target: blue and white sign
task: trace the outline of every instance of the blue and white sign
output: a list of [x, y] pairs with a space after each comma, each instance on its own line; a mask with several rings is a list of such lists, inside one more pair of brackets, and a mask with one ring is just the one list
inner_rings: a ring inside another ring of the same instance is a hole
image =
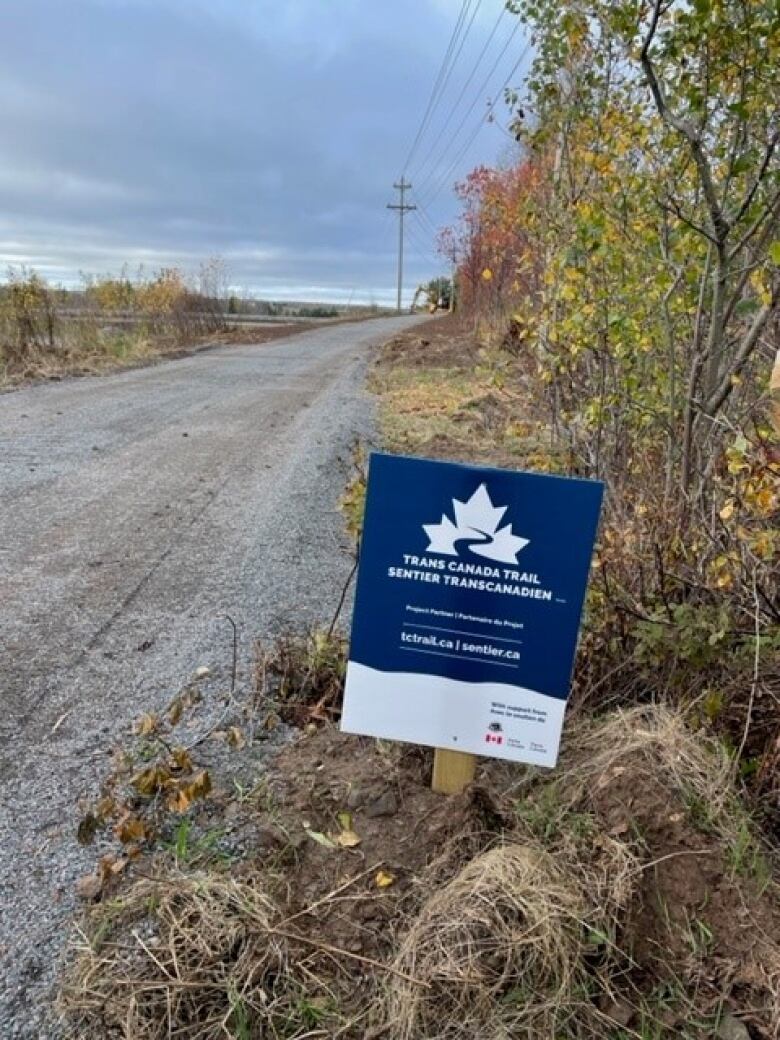
[[342, 724], [346, 731], [547, 766], [555, 765], [603, 489], [600, 482], [379, 454], [371, 457]]

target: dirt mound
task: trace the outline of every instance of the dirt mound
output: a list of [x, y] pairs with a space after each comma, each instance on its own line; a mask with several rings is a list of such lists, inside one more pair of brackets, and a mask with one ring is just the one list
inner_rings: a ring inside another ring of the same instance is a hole
[[[473, 788], [454, 798], [445, 800], [430, 789], [430, 753], [424, 750], [354, 737], [324, 729], [291, 745], [280, 754], [272, 787], [278, 811], [276, 826], [294, 840], [296, 847], [296, 882], [290, 891], [290, 907], [297, 913], [343, 883], [346, 871], [365, 874], [363, 881], [351, 890], [350, 912], [346, 915], [339, 904], [323, 905], [308, 923], [332, 943], [376, 957], [393, 953], [393, 934], [408, 899], [418, 891], [422, 877], [432, 870], [441, 882], [498, 837], [508, 824], [483, 790]], [[342, 822], [347, 821], [358, 841], [339, 856], [317, 837], [333, 835], [337, 845]], [[392, 882], [379, 890], [375, 881], [380, 872]]]
[[[566, 862], [572, 876], [593, 862], [592, 851], [610, 841], [629, 850], [634, 862], [623, 875], [623, 885], [629, 889], [609, 939], [627, 960], [626, 986], [619, 1005], [634, 1023], [658, 1018], [670, 1037], [687, 1027], [691, 1036], [708, 1036], [705, 1024], [693, 1029], [691, 1021], [716, 1023], [728, 1007], [745, 1016], [759, 1038], [780, 1036], [780, 900], [773, 874], [773, 857], [735, 793], [732, 761], [720, 744], [688, 730], [680, 714], [658, 706], [615, 714], [600, 722], [579, 726], [570, 737], [556, 774], [539, 786], [527, 781], [527, 800], [521, 812], [532, 831], [547, 830], [546, 846]], [[584, 842], [571, 839], [578, 831], [586, 836]]]
[[383, 363], [417, 366], [434, 366], [469, 365], [474, 363], [476, 352], [473, 335], [473, 327], [468, 322], [464, 323], [457, 315], [445, 315], [417, 325], [411, 330], [395, 337], [382, 347]]
[[[745, 1040], [777, 1040], [780, 1032], [780, 902], [771, 859], [735, 793], [731, 761], [720, 747], [689, 731], [679, 716], [656, 707], [571, 726], [562, 761], [553, 773], [484, 762], [476, 783], [454, 799], [430, 791], [431, 752], [308, 726], [306, 733], [279, 753], [271, 779], [233, 798], [223, 789], [191, 812], [230, 821], [246, 850], [240, 862], [213, 864], [214, 883], [171, 866], [162, 853], [141, 868], [162, 880], [132, 882], [90, 913], [65, 987], [71, 1010], [99, 1036], [109, 1008], [120, 1038], [168, 1036], [159, 1023], [186, 1040], [212, 1035], [194, 1024], [222, 1013], [236, 1037], [343, 1037], [349, 1040], [462, 1040], [552, 1036], [559, 1040], [702, 1040], [729, 1035]], [[247, 951], [254, 951], [258, 972], [246, 981]], [[241, 992], [242, 1032], [229, 999]], [[148, 1019], [133, 1019], [129, 1007], [149, 1009]], [[192, 936], [192, 949], [174, 936]]]
[[[535, 1037], [554, 1034], [572, 1013], [573, 994], [581, 970], [582, 943], [580, 922], [584, 899], [559, 871], [554, 861], [537, 848], [509, 843], [492, 849], [472, 859], [450, 882], [430, 896], [405, 935], [393, 963], [399, 974], [391, 979], [387, 1005], [388, 1035], [398, 1040], [414, 1040], [421, 1037]], [[416, 978], [417, 984], [410, 983], [405, 976]]]

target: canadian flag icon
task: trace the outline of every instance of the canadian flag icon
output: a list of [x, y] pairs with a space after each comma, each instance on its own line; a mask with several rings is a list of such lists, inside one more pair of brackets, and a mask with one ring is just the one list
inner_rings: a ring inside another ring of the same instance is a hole
[[503, 743], [503, 736], [498, 734], [492, 734], [490, 733], [486, 735], [485, 739], [487, 743], [494, 743], [499, 745]]

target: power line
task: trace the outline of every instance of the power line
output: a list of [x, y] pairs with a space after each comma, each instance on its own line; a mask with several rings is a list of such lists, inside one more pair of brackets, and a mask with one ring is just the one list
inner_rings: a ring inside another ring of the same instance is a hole
[[425, 208], [418, 203], [418, 208], [417, 215], [420, 220], [426, 224], [429, 232], [435, 235], [439, 235], [439, 231], [430, 217]]
[[404, 173], [406, 171], [416, 151], [440, 93], [441, 84], [451, 59], [455, 46], [471, 4], [473, 0], [462, 0], [460, 11], [431, 91], [424, 114], [403, 166]]
[[[521, 22], [518, 20], [495, 60], [490, 70], [484, 79], [462, 119], [439, 157], [440, 164], [452, 145], [457, 141], [458, 137], [478, 102], [488, 88], [491, 81], [504, 56], [521, 26]], [[418, 190], [422, 192], [435, 174], [437, 164], [434, 165], [427, 176], [423, 178], [423, 183]], [[509, 76], [507, 82], [520, 62], [518, 61]], [[526, 55], [524, 50], [520, 60]]]
[[475, 139], [500, 97], [524, 59], [530, 47], [530, 41], [523, 50], [499, 89], [494, 96], [488, 103], [486, 110], [469, 138], [449, 166], [434, 188], [433, 192], [424, 200], [424, 205], [429, 206], [433, 200], [437, 197], [453, 172], [464, 156]]
[[502, 5], [501, 9], [490, 33], [478, 56], [469, 76], [465, 81], [455, 102], [452, 106], [446, 119], [418, 169], [418, 175], [421, 175], [455, 114], [469, 86], [473, 80], [494, 38], [502, 19], [506, 13], [506, 7]]
[[[453, 71], [456, 65], [482, 2], [482, 0], [477, 0], [476, 4], [470, 18], [469, 22], [462, 35], [460, 41], [457, 51], [452, 58], [447, 72], [441, 85], [439, 92], [439, 101], [443, 96]], [[436, 108], [435, 104], [430, 114], [432, 118]]]
[[430, 250], [432, 255], [436, 255], [436, 248], [435, 244], [438, 233], [430, 222], [426, 224], [422, 222], [419, 209], [414, 215], [417, 221], [417, 229], [423, 236], [426, 241], [432, 239]]
[[433, 251], [430, 246], [426, 245], [422, 239], [418, 237], [417, 233], [411, 224], [407, 229], [412, 243], [418, 256], [436, 266], [441, 266], [443, 262]]

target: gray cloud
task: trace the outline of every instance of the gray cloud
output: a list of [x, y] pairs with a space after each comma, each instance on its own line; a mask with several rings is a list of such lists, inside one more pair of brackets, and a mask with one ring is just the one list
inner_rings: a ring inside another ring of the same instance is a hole
[[[442, 0], [395, 0], [391, 3], [343, 0], [81, 0], [4, 0], [0, 9], [0, 137], [0, 263], [29, 263], [55, 279], [73, 282], [79, 270], [108, 271], [123, 265], [177, 263], [190, 268], [215, 252], [227, 258], [235, 283], [267, 293], [386, 298], [394, 278], [396, 226], [385, 205], [424, 106], [459, 4]], [[408, 267], [408, 284], [434, 272], [435, 260], [420, 255], [433, 239], [413, 220]], [[462, 166], [492, 159], [502, 140], [495, 128], [486, 128]], [[446, 199], [433, 216], [450, 219], [455, 207]]]

